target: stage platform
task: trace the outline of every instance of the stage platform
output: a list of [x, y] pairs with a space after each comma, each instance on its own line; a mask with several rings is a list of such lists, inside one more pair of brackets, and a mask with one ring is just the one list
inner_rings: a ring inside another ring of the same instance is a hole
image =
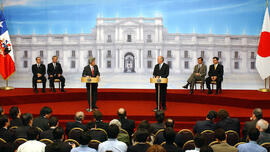
[[[189, 91], [180, 89], [169, 89], [167, 96], [167, 110], [165, 113], [166, 117], [170, 117], [176, 120], [176, 129], [189, 128], [191, 129], [197, 120], [203, 120], [209, 110], [214, 110], [225, 109], [229, 112], [231, 117], [236, 117], [240, 119], [241, 125], [248, 120], [251, 115], [253, 108], [258, 107], [262, 108], [265, 119], [270, 120], [270, 93], [264, 93], [253, 90], [223, 90], [223, 93], [219, 95], [206, 95], [207, 91], [202, 92], [198, 90], [192, 95], [188, 95]], [[22, 113], [28, 112], [33, 113], [36, 117], [39, 113], [40, 109], [44, 106], [50, 106], [53, 110], [53, 115], [58, 117], [61, 121], [62, 126], [66, 121], [72, 121], [76, 111], [83, 111], [86, 115], [86, 122], [92, 119], [92, 113], [86, 112], [87, 104], [87, 100], [86, 89], [65, 89], [68, 91], [62, 94], [58, 89], [56, 93], [47, 91], [47, 93], [34, 93], [32, 89], [26, 88], [16, 88], [16, 89], [9, 91], [0, 90], [0, 104], [8, 114], [8, 109], [12, 106], [17, 106], [21, 109]], [[137, 124], [142, 120], [154, 121], [154, 112], [152, 111], [155, 107], [155, 90], [151, 89], [98, 89], [98, 98], [97, 105], [104, 116], [104, 121], [108, 122], [109, 120], [116, 118], [117, 108], [124, 107], [127, 111], [128, 117], [135, 120]]]

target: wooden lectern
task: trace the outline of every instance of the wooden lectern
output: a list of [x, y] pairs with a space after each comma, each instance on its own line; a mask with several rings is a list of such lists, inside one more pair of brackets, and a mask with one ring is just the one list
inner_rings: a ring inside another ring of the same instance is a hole
[[164, 84], [168, 83], [168, 78], [150, 78], [150, 83], [153, 83], [158, 84], [158, 110], [160, 110], [160, 84]]
[[92, 84], [94, 83], [98, 83], [99, 81], [99, 77], [92, 77], [86, 76], [88, 77], [82, 77], [81, 80], [82, 83], [89, 83], [90, 85], [90, 104], [88, 101], [89, 108], [88, 108], [85, 110], [89, 112], [93, 111], [92, 106]]

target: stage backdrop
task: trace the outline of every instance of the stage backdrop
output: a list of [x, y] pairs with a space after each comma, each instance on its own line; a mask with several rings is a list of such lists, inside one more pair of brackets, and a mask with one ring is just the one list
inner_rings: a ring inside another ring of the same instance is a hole
[[[213, 56], [218, 56], [225, 69], [223, 88], [232, 89], [257, 89], [264, 86], [264, 81], [260, 79], [255, 66], [256, 54], [267, 0], [90, 0], [6, 0], [4, 4], [4, 10], [15, 54], [16, 72], [9, 80], [14, 87], [32, 87], [31, 81], [32, 77], [31, 67], [35, 62], [35, 57], [40, 56], [45, 66], [50, 62], [53, 55], [57, 55], [62, 66], [68, 87], [86, 87], [80, 81], [82, 71], [87, 62], [89, 56], [94, 56], [101, 73], [100, 88], [155, 88], [149, 81], [158, 56], [161, 55], [165, 57], [165, 62], [170, 65], [169, 89], [177, 89], [184, 85], [199, 57], [203, 57], [206, 65], [211, 65]], [[4, 80], [0, 79], [1, 85], [4, 85]]]

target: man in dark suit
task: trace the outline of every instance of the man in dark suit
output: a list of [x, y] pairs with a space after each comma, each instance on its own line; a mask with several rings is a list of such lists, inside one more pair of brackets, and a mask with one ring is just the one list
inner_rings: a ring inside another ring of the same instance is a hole
[[52, 117], [49, 119], [49, 123], [48, 121], [50, 128], [48, 130], [41, 132], [39, 138], [42, 139], [49, 139], [53, 141], [55, 140], [53, 134], [54, 129], [58, 127], [59, 123], [58, 124], [58, 119], [56, 117]]
[[257, 141], [258, 144], [260, 145], [264, 143], [269, 143], [270, 141], [270, 134], [266, 132], [265, 132], [268, 128], [269, 124], [266, 120], [262, 119], [258, 120], [256, 124], [256, 128], [260, 131], [260, 135], [258, 140]]
[[49, 78], [48, 78], [50, 82], [50, 87], [54, 93], [55, 91], [56, 93], [54, 82], [55, 79], [59, 79], [61, 82], [61, 92], [65, 92], [64, 88], [65, 84], [65, 79], [62, 74], [63, 73], [62, 69], [61, 64], [56, 61], [58, 61], [58, 57], [57, 56], [53, 56], [52, 59], [52, 63], [48, 64], [48, 68], [47, 71]]
[[153, 129], [153, 133], [155, 134], [158, 130], [163, 129], [164, 129], [165, 125], [164, 127], [164, 123], [165, 115], [163, 111], [156, 111], [155, 114], [155, 118], [157, 122], [156, 123], [152, 123], [151, 126]]
[[252, 116], [250, 117], [250, 121], [245, 122], [242, 132], [244, 142], [245, 141], [246, 141], [249, 130], [253, 128], [256, 128], [256, 125], [257, 121], [263, 118], [263, 113], [261, 108], [255, 108], [252, 113]]
[[102, 117], [103, 117], [101, 112], [98, 110], [97, 110], [93, 112], [93, 122], [89, 122], [87, 125], [87, 128], [90, 129], [92, 128], [89, 126], [93, 126], [93, 128], [100, 128], [106, 131], [107, 131], [109, 124], [104, 122], [103, 123]]
[[10, 122], [8, 118], [9, 117], [5, 115], [1, 115], [3, 116], [0, 116], [0, 138], [4, 139], [6, 142], [10, 143], [14, 142], [15, 138], [15, 136], [12, 132], [11, 133], [8, 129]]
[[16, 130], [15, 128], [15, 132], [16, 138], [23, 138], [27, 139], [27, 131], [31, 126], [32, 128], [33, 120], [33, 115], [29, 113], [24, 113], [22, 116], [22, 118], [23, 126], [19, 126]]
[[65, 131], [66, 135], [69, 135], [69, 132], [74, 128], [80, 128], [84, 130], [85, 131], [87, 130], [86, 127], [82, 122], [84, 119], [84, 113], [81, 111], [77, 112], [76, 111], [75, 118], [75, 122], [67, 122], [66, 126], [66, 130]]
[[40, 116], [36, 117], [33, 122], [33, 126], [42, 129], [42, 131], [45, 131], [49, 129], [50, 128], [49, 125], [49, 120], [52, 114], [52, 109], [50, 107], [44, 106], [40, 111]]
[[212, 110], [210, 111], [209, 111], [206, 117], [206, 120], [201, 121], [197, 121], [194, 127], [193, 128], [194, 133], [197, 134], [197, 133], [199, 134], [205, 130], [211, 130], [215, 131], [216, 129], [216, 124], [214, 123], [214, 119], [215, 120], [217, 116], [217, 112]]
[[118, 119], [121, 123], [121, 128], [127, 131], [128, 132], [130, 137], [132, 137], [130, 136], [134, 133], [135, 125], [135, 121], [130, 119], [127, 119], [127, 114], [125, 109], [123, 108], [119, 108], [117, 113], [118, 115]]
[[187, 83], [183, 88], [187, 89], [190, 84], [190, 94], [193, 94], [194, 84], [195, 86], [196, 81], [202, 81], [204, 86], [204, 82], [207, 71], [207, 67], [206, 66], [203, 62], [203, 58], [201, 57], [198, 58], [198, 63], [199, 64], [195, 65], [193, 72], [187, 81]]
[[33, 76], [32, 80], [33, 86], [35, 92], [38, 93], [37, 86], [37, 80], [41, 80], [43, 85], [43, 87], [42, 92], [45, 93], [46, 84], [46, 80], [47, 81], [45, 76], [46, 72], [46, 68], [44, 64], [41, 63], [41, 59], [42, 58], [38, 57], [36, 59], [36, 64], [32, 65], [32, 70]]
[[[89, 60], [89, 65], [85, 66], [82, 74], [83, 77], [99, 77], [100, 75], [100, 73], [98, 67], [95, 63], [95, 58], [90, 57]], [[97, 95], [97, 91], [98, 83], [92, 83], [92, 103], [91, 107], [94, 109], [98, 109], [98, 107], [96, 105]], [[90, 104], [90, 84], [88, 83], [86, 83], [87, 90], [88, 104]]]
[[147, 150], [151, 145], [147, 143], [147, 140], [150, 135], [150, 134], [147, 129], [141, 128], [140, 128], [136, 131], [135, 136], [135, 141], [138, 143], [133, 145], [133, 146], [128, 147], [128, 150], [126, 151], [131, 152], [146, 152]]
[[209, 71], [208, 73], [209, 77], [206, 79], [206, 83], [208, 90], [208, 94], [212, 94], [212, 90], [210, 86], [211, 82], [212, 81], [216, 81], [217, 89], [216, 88], [216, 93], [217, 95], [220, 89], [221, 92], [221, 84], [223, 80], [223, 73], [224, 75], [223, 65], [219, 64], [219, 58], [217, 57], [213, 57], [213, 63], [215, 64], [210, 65]]
[[[165, 63], [164, 62], [164, 58], [163, 56], [159, 56], [157, 60], [158, 64], [155, 65], [153, 75], [156, 78], [167, 78], [169, 75], [169, 66]], [[160, 101], [164, 111], [165, 109], [166, 111], [166, 100], [167, 88], [167, 84], [160, 84]], [[156, 105], [158, 106], [158, 84], [155, 84], [156, 94]], [[155, 111], [159, 110], [157, 109], [159, 108], [157, 107], [153, 110]]]
[[239, 119], [235, 118], [231, 118], [229, 117], [229, 113], [225, 110], [224, 109], [220, 109], [217, 114], [217, 115], [220, 120], [216, 123], [217, 127], [217, 128], [221, 128], [225, 130], [225, 131], [232, 130], [236, 131], [239, 135], [240, 133], [240, 123]]

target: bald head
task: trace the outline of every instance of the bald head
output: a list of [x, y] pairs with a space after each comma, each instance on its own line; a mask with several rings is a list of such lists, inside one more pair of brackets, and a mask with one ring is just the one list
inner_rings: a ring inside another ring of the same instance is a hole
[[261, 132], [263, 132], [268, 129], [269, 124], [266, 120], [262, 119], [258, 120], [256, 124], [256, 128]]
[[81, 111], [79, 111], [75, 113], [75, 119], [76, 121], [80, 121], [84, 120], [84, 113]]
[[119, 108], [118, 111], [118, 115], [120, 119], [125, 119], [126, 117], [126, 110], [123, 108]]

